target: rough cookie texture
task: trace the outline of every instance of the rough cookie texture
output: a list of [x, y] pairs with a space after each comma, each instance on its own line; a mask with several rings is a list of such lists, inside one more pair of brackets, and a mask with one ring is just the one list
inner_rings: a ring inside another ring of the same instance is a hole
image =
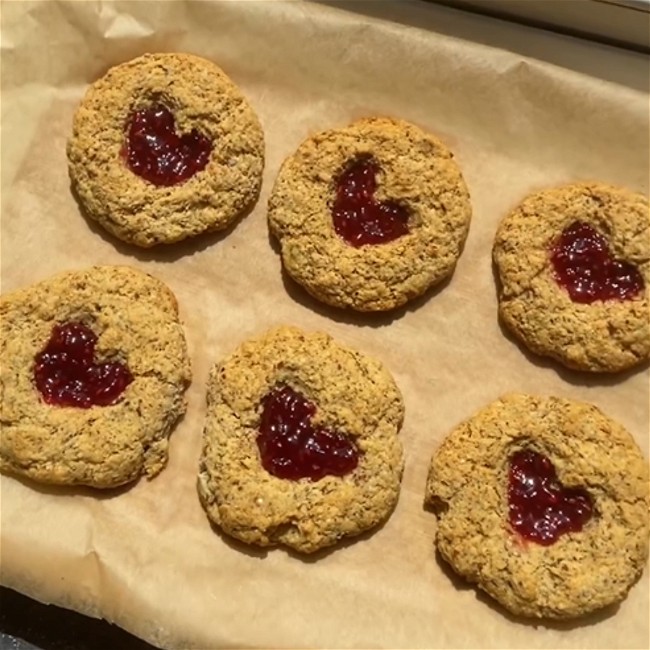
[[[190, 380], [190, 367], [183, 330], [178, 320], [178, 309], [175, 297], [165, 285], [149, 275], [128, 267], [106, 266], [65, 273], [2, 297], [0, 304], [2, 335], [0, 342], [0, 469], [44, 483], [72, 485], [76, 484], [107, 488], [133, 481], [141, 475], [153, 477], [163, 469], [167, 460], [168, 437], [175, 422], [186, 409], [184, 392]], [[51, 406], [43, 401], [33, 382], [34, 359], [47, 343], [54, 325], [73, 321], [82, 322], [99, 336], [95, 354], [98, 361], [115, 360], [127, 364], [133, 378], [117, 403], [109, 406], [94, 406], [89, 409]]]
[[[328, 335], [321, 333], [304, 333], [295, 328], [282, 327], [241, 345], [232, 356], [212, 369], [207, 392], [208, 411], [205, 426], [198, 484], [200, 497], [210, 519], [225, 532], [245, 542], [262, 546], [283, 544], [305, 554], [333, 544], [343, 537], [356, 535], [379, 524], [389, 516], [398, 499], [403, 465], [402, 447], [396, 435], [402, 424], [404, 409], [401, 395], [391, 376], [379, 362], [335, 343]], [[343, 431], [353, 439], [361, 452], [358, 467], [343, 477], [327, 476], [317, 481], [279, 479], [262, 468], [256, 439], [260, 422], [261, 400], [274, 387], [282, 384], [290, 386], [318, 406], [314, 422]]]
[[[407, 122], [384, 118], [362, 119], [345, 128], [323, 132], [305, 141], [283, 165], [269, 199], [268, 216], [270, 230], [280, 243], [283, 264], [288, 274], [316, 298], [331, 305], [363, 311], [381, 311], [395, 308], [420, 295], [453, 272], [469, 229], [471, 210], [468, 190], [452, 154], [440, 140]], [[332, 221], [331, 207], [335, 194], [336, 179], [347, 163], [369, 153], [379, 164], [377, 199], [394, 201], [404, 205], [411, 211], [408, 234], [388, 243], [354, 248], [336, 234]]]
[[[650, 279], [650, 211], [647, 198], [618, 188], [597, 184], [576, 184], [540, 192], [530, 196], [501, 222], [497, 232], [493, 250], [493, 256], [499, 280], [499, 314], [505, 325], [534, 353], [554, 358], [570, 368], [596, 372], [617, 372], [633, 366], [650, 358], [650, 309], [648, 298]], [[567, 291], [558, 284], [554, 276], [550, 258], [551, 245], [564, 229], [576, 221], [586, 222], [607, 238], [613, 255], [637, 266], [645, 282], [645, 291], [638, 298], [622, 301], [613, 300], [582, 304], [573, 302]]]
[[[537, 397], [526, 395], [508, 395], [486, 407], [451, 433], [433, 456], [426, 488], [426, 501], [435, 508], [438, 518], [436, 544], [442, 556], [461, 576], [475, 583], [513, 613], [537, 618], [564, 618], [575, 617], [623, 599], [629, 588], [642, 573], [648, 554], [649, 519], [648, 466], [635, 442], [624, 428], [611, 420], [594, 406], [566, 399]], [[559, 480], [566, 486], [586, 488], [593, 499], [595, 514], [581, 532], [564, 534], [551, 547], [523, 541], [509, 528], [507, 491], [509, 458], [515, 451], [526, 448], [544, 454], [555, 466]]]
[[[111, 69], [89, 88], [74, 117], [72, 134], [67, 149], [72, 184], [87, 214], [118, 238], [142, 247], [175, 242], [204, 232], [224, 229], [255, 201], [260, 188], [264, 161], [263, 131], [257, 117], [239, 90], [218, 66], [207, 60], [188, 54], [148, 54]], [[131, 113], [153, 104], [163, 104], [175, 115], [177, 132], [188, 133], [194, 129], [211, 139], [213, 147], [207, 166], [183, 183], [167, 187], [156, 186], [133, 173], [125, 164], [122, 153], [125, 141], [125, 128]]]

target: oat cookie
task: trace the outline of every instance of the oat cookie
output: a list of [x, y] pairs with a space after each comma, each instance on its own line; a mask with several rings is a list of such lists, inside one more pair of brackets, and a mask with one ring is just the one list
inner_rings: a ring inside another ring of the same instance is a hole
[[385, 118], [361, 119], [345, 128], [326, 131], [306, 140], [282, 166], [269, 200], [268, 217], [270, 230], [281, 244], [282, 261], [288, 274], [316, 298], [330, 305], [362, 311], [380, 311], [393, 309], [419, 296], [453, 272], [468, 232], [471, 214], [468, 190], [452, 154], [440, 140], [408, 122]]
[[569, 368], [595, 372], [617, 372], [634, 366], [650, 358], [650, 309], [648, 299], [648, 285], [650, 281], [650, 213], [647, 197], [614, 187], [586, 182], [534, 193], [501, 222], [494, 243], [493, 256], [499, 280], [499, 313], [504, 325], [533, 352], [556, 359]]
[[238, 88], [214, 63], [190, 54], [147, 54], [111, 69], [89, 88], [74, 116], [72, 135], [67, 148], [71, 182], [87, 214], [119, 239], [143, 247], [175, 242], [206, 232], [225, 229], [256, 200], [260, 188], [264, 161], [263, 133], [258, 118]]
[[190, 366], [175, 296], [163, 283], [149, 275], [128, 267], [105, 266], [64, 273], [2, 297], [0, 304], [2, 335], [0, 342], [0, 470], [44, 483], [107, 488], [122, 485], [144, 475], [152, 478], [166, 466], [169, 432], [185, 408], [184, 391], [190, 380]]
[[443, 558], [463, 577], [476, 584], [514, 614], [538, 618], [573, 618], [620, 601], [642, 572], [648, 555], [649, 520], [648, 465], [630, 434], [592, 405], [565, 399], [514, 394], [496, 401], [456, 428], [433, 455], [426, 490], [426, 501], [436, 509], [438, 524], [435, 543]]
[[397, 502], [403, 466], [403, 451], [397, 436], [404, 416], [403, 398], [389, 373], [378, 361], [335, 343], [326, 333], [305, 333], [293, 327], [282, 327], [241, 345], [228, 359], [212, 368], [207, 393], [208, 409], [204, 432], [198, 486], [200, 498], [209, 518], [226, 533], [245, 542], [261, 546], [284, 545], [307, 554], [367, 530], [386, 520]]

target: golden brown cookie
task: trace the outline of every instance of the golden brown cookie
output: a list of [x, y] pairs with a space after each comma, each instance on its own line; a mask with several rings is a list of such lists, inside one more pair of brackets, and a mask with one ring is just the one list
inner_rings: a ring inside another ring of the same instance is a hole
[[209, 518], [226, 533], [252, 545], [267, 546], [282, 544], [306, 554], [368, 530], [387, 519], [397, 502], [403, 466], [403, 451], [397, 436], [404, 416], [402, 397], [390, 374], [378, 361], [337, 344], [324, 333], [305, 333], [295, 328], [282, 327], [241, 345], [228, 359], [212, 368], [207, 391], [207, 410], [198, 484], [199, 495]]
[[510, 394], [485, 408], [453, 430], [433, 456], [426, 488], [426, 501], [436, 510], [438, 521], [435, 544], [444, 559], [463, 577], [476, 584], [514, 614], [539, 618], [573, 618], [622, 600], [643, 570], [648, 554], [649, 516], [648, 465], [629, 433], [594, 406], [566, 399]]
[[163, 469], [167, 460], [168, 438], [175, 422], [186, 410], [184, 392], [190, 380], [190, 365], [175, 297], [163, 283], [149, 275], [127, 267], [105, 266], [64, 273], [2, 297], [0, 304], [2, 335], [0, 342], [0, 470], [44, 483], [109, 488], [130, 482], [142, 475], [153, 477]]
[[419, 296], [453, 272], [468, 232], [471, 214], [468, 190], [452, 154], [440, 140], [407, 122], [384, 118], [359, 120], [345, 128], [326, 131], [306, 140], [282, 166], [269, 200], [268, 218], [270, 230], [280, 243], [282, 259], [286, 271], [314, 297], [330, 305], [364, 311], [380, 311], [393, 309]]
[[648, 299], [648, 285], [650, 281], [650, 211], [646, 197], [618, 188], [597, 184], [576, 184], [540, 192], [530, 196], [502, 221], [496, 234], [493, 255], [499, 281], [499, 314], [505, 325], [534, 353], [554, 358], [570, 368], [595, 372], [615, 372], [629, 368], [650, 358], [650, 309]]
[[89, 88], [74, 116], [72, 135], [67, 146], [70, 179], [77, 195], [87, 214], [118, 238], [142, 247], [174, 242], [206, 232], [225, 229], [256, 200], [260, 188], [264, 161], [263, 132], [257, 117], [239, 89], [214, 63], [190, 54], [147, 54], [111, 69]]

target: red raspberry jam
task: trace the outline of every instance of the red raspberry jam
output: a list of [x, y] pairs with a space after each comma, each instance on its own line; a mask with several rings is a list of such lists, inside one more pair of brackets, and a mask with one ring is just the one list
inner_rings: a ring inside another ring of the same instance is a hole
[[127, 167], [137, 175], [157, 186], [171, 186], [184, 182], [198, 172], [204, 169], [208, 162], [212, 149], [212, 142], [196, 130], [180, 135], [176, 133], [174, 115], [163, 105], [155, 105], [132, 113], [127, 123], [126, 140], [123, 151]]
[[576, 221], [565, 229], [551, 247], [551, 258], [557, 282], [566, 289], [574, 302], [591, 304], [596, 301], [618, 300], [622, 301], [632, 299], [644, 291], [644, 280], [636, 266], [624, 261], [611, 258], [607, 239], [587, 223]]
[[271, 474], [279, 478], [297, 480], [305, 477], [315, 482], [327, 475], [342, 476], [354, 470], [358, 465], [359, 452], [354, 443], [344, 434], [321, 427], [314, 427], [311, 422], [317, 407], [287, 385], [274, 388], [262, 401], [263, 408], [257, 443], [260, 451], [263, 467]]
[[353, 247], [387, 243], [409, 233], [408, 223], [409, 211], [405, 206], [393, 201], [377, 201], [374, 197], [377, 186], [376, 176], [379, 171], [379, 166], [372, 158], [365, 156], [352, 161], [345, 168], [336, 181], [336, 197], [332, 206], [332, 215], [334, 227], [337, 234]]
[[45, 348], [35, 357], [34, 372], [34, 381], [45, 402], [52, 405], [88, 408], [95, 405], [104, 406], [115, 403], [133, 378], [127, 367], [119, 362], [95, 363], [94, 354], [97, 337], [92, 331], [82, 323], [72, 322], [54, 326], [49, 340]]
[[566, 488], [558, 481], [555, 469], [551, 461], [545, 456], [531, 450], [521, 450], [512, 455], [510, 459], [508, 494], [509, 508], [509, 522], [513, 529], [524, 538], [545, 546], [551, 545], [564, 533], [581, 531], [593, 515], [593, 505], [590, 495], [583, 488]]

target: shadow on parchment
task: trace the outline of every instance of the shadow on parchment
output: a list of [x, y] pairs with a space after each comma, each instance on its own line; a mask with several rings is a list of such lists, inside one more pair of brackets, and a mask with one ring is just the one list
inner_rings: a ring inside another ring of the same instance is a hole
[[75, 486], [71, 486], [41, 483], [25, 477], [7, 471], [5, 474], [28, 488], [32, 491], [43, 494], [56, 497], [73, 497], [84, 496], [99, 500], [107, 500], [119, 497], [133, 488], [141, 479], [141, 477], [121, 486], [110, 488], [95, 488], [81, 485]]
[[586, 371], [573, 370], [565, 367], [560, 362], [553, 359], [540, 356], [529, 350], [524, 343], [514, 336], [499, 317], [499, 326], [504, 337], [516, 345], [530, 363], [541, 368], [552, 368], [565, 381], [573, 385], [589, 387], [594, 386], [614, 386], [625, 381], [634, 375], [646, 372], [650, 366], [650, 361], [645, 361], [627, 370], [614, 373], [593, 373]]
[[[283, 285], [290, 298], [304, 307], [318, 314], [336, 322], [345, 323], [359, 327], [371, 327], [378, 328], [388, 326], [408, 313], [416, 311], [446, 288], [450, 284], [454, 272], [416, 298], [411, 300], [404, 305], [388, 311], [378, 312], [358, 312], [351, 309], [339, 308], [325, 304], [314, 297], [291, 277], [280, 260]], [[268, 236], [270, 245], [279, 258], [281, 258], [281, 247], [276, 238], [269, 231]], [[464, 245], [459, 254], [459, 259], [463, 252]]]
[[[333, 545], [316, 551], [312, 553], [302, 553], [278, 543], [278, 544], [265, 547], [261, 547], [246, 543], [227, 534], [215, 523], [209, 520], [210, 525], [214, 533], [218, 535], [227, 546], [234, 550], [259, 559], [265, 559], [270, 553], [281, 552], [296, 560], [309, 564], [315, 563], [330, 555], [368, 539], [382, 530], [394, 512], [394, 507], [381, 522], [372, 528], [358, 535], [342, 539]], [[282, 524], [275, 532], [276, 536], [294, 526], [291, 524]]]
[[254, 210], [258, 203], [261, 189], [260, 187], [254, 199], [246, 209], [240, 213], [234, 221], [223, 230], [207, 232], [173, 243], [165, 244], [160, 244], [150, 248], [143, 248], [123, 241], [112, 234], [91, 217], [82, 202], [75, 188], [71, 182], [70, 191], [77, 205], [79, 212], [92, 232], [109, 243], [120, 253], [126, 256], [133, 257], [142, 262], [154, 261], [166, 263], [172, 263], [217, 244], [228, 237]]
[[[600, 373], [568, 369], [560, 362], [549, 357], [543, 357], [533, 352], [515, 335], [510, 331], [499, 315], [498, 320], [499, 327], [504, 337], [517, 346], [524, 357], [532, 364], [541, 368], [552, 368], [565, 382], [578, 386], [613, 386], [623, 382], [634, 375], [647, 371], [650, 366], [650, 358], [624, 371], [608, 373]], [[497, 267], [493, 260], [492, 271], [497, 301], [498, 304], [501, 285]]]
[[578, 628], [594, 626], [615, 615], [620, 608], [620, 604], [616, 603], [576, 619], [564, 620], [542, 619], [535, 619], [514, 615], [486, 593], [457, 574], [436, 549], [435, 554], [435, 560], [442, 572], [450, 581], [457, 590], [464, 591], [474, 588], [476, 599], [511, 622], [516, 624], [534, 628], [543, 628], [561, 631], [570, 630]]
[[[108, 500], [119, 497], [131, 490], [142, 481], [151, 482], [164, 475], [166, 467], [165, 465], [159, 473], [149, 479], [141, 475], [126, 483], [115, 487], [106, 488], [94, 487], [83, 485], [61, 485], [44, 483], [7, 471], [3, 473], [35, 492], [60, 498], [84, 496], [97, 500]], [[170, 438], [185, 418], [186, 413], [182, 413], [174, 424], [170, 434]], [[143, 450], [144, 455], [147, 450]]]

